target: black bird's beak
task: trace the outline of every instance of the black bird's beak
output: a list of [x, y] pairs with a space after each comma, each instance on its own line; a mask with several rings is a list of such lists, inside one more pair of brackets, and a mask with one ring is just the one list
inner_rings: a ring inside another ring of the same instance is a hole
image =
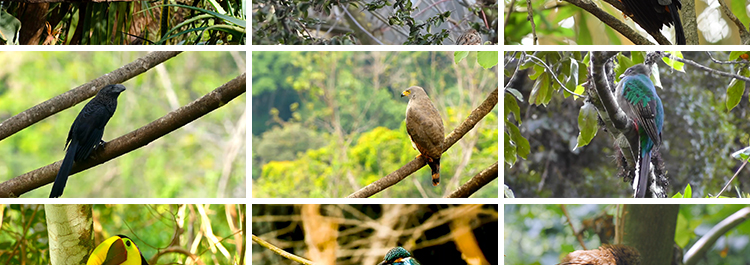
[[116, 89], [114, 90], [118, 93], [125, 91], [127, 89], [123, 86], [125, 85], [119, 84], [114, 84], [116, 85], [111, 85]]

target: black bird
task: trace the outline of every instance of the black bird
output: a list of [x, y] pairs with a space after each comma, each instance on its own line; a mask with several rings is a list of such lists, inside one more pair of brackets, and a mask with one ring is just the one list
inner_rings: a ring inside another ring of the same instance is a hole
[[67, 151], [57, 175], [50, 194], [50, 198], [60, 197], [62, 194], [74, 161], [79, 162], [86, 160], [94, 149], [99, 145], [103, 145], [102, 137], [105, 126], [116, 110], [118, 95], [126, 89], [122, 84], [115, 84], [106, 86], [100, 90], [94, 98], [86, 104], [74, 121], [70, 129], [66, 143]]
[[654, 34], [660, 31], [663, 26], [667, 26], [674, 25], [677, 45], [685, 45], [686, 41], [678, 10], [682, 7], [680, 0], [620, 0], [626, 8], [625, 13], [629, 16], [644, 29], [649, 33]]

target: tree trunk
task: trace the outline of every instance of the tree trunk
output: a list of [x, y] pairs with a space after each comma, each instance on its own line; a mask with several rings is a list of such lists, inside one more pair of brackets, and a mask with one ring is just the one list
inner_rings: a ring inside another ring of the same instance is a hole
[[46, 204], [45, 210], [49, 242], [50, 261], [52, 265], [76, 265], [85, 264], [90, 251], [94, 249], [94, 244], [92, 235], [93, 231], [92, 205], [84, 205]]
[[623, 205], [621, 209], [621, 219], [622, 223], [618, 225], [616, 239], [622, 239], [621, 243], [625, 245], [635, 247], [641, 253], [641, 265], [656, 265], [671, 264], [677, 218], [680, 204], [660, 205], [633, 205]]

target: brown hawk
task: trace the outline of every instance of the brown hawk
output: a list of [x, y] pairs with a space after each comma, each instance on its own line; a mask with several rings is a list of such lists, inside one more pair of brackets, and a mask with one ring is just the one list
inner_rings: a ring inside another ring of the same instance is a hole
[[402, 92], [401, 97], [408, 96], [409, 100], [406, 111], [406, 128], [412, 144], [413, 148], [419, 151], [421, 156], [425, 157], [432, 172], [432, 180], [433, 186], [439, 185], [439, 177], [440, 159], [443, 151], [444, 133], [443, 121], [439, 113], [422, 87], [413, 86]]

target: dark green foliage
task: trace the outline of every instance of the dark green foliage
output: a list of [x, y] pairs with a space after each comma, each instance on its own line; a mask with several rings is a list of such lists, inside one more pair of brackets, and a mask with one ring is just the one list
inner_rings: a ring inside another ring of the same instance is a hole
[[[417, 19], [414, 14], [421, 14], [425, 6], [413, 6], [412, 1], [400, 0], [393, 2], [382, 0], [372, 1], [361, 6], [359, 1], [305, 0], [284, 1], [276, 0], [265, 0], [253, 2], [253, 44], [269, 45], [274, 44], [299, 45], [316, 44], [377, 44], [381, 42], [388, 44], [443, 44], [449, 37], [451, 32], [447, 28], [454, 30], [455, 26], [448, 26], [447, 21], [455, 12], [446, 11], [427, 17], [423, 15]], [[496, 5], [471, 7], [468, 11], [475, 13], [466, 20], [454, 15], [454, 20], [461, 24], [465, 22], [483, 34], [490, 34], [490, 40], [496, 41], [497, 30], [487, 28], [486, 24], [497, 26]], [[334, 22], [321, 18], [330, 16], [332, 7], [351, 14], [340, 15], [341, 20]], [[365, 15], [371, 15], [379, 21], [374, 25], [362, 25], [367, 23], [359, 22], [359, 26], [355, 21], [363, 21]], [[388, 32], [397, 36], [385, 36], [382, 32]], [[394, 41], [389, 38], [396, 38], [399, 43], [388, 43]], [[488, 19], [487, 23], [481, 21], [485, 15]], [[433, 27], [442, 27], [434, 32]], [[456, 32], [454, 38], [461, 33]], [[368, 35], [366, 31], [374, 36]]]

